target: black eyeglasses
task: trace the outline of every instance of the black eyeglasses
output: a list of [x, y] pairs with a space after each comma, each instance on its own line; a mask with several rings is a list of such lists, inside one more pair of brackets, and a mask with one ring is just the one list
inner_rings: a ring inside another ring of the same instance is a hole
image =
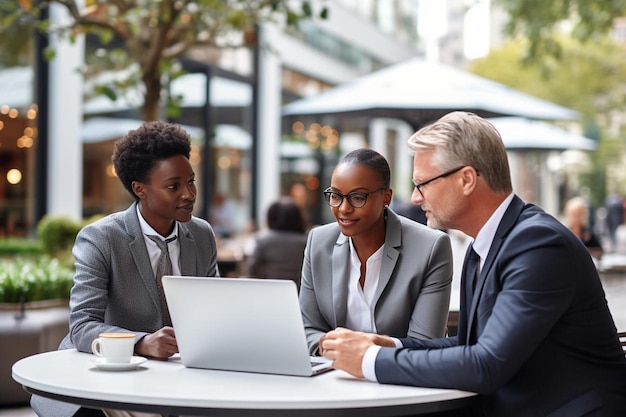
[[369, 195], [379, 192], [383, 191], [387, 188], [381, 188], [367, 193], [359, 192], [351, 192], [347, 194], [343, 194], [333, 191], [328, 187], [324, 192], [325, 197], [328, 205], [334, 208], [340, 207], [346, 197], [349, 204], [354, 208], [359, 208], [363, 207], [366, 203]]
[[446, 177], [451, 175], [459, 171], [466, 166], [464, 165], [445, 172], [437, 176], [425, 181], [418, 183], [413, 178], [412, 181], [413, 183], [415, 188], [420, 194], [424, 199], [423, 191], [422, 193], [422, 188], [426, 185], [438, 179]]

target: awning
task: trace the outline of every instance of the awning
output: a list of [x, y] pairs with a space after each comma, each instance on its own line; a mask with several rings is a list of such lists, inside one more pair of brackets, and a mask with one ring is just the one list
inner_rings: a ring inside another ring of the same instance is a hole
[[449, 112], [456, 110], [472, 111], [484, 117], [507, 116], [519, 116], [533, 119], [560, 120], [576, 119], [578, 115], [575, 111], [521, 92], [504, 85], [443, 64], [426, 61], [420, 58], [413, 59], [382, 69], [333, 88], [314, 96], [297, 100], [283, 107], [283, 116], [290, 116], [294, 117], [312, 115], [358, 116], [396, 118], [407, 121], [415, 130]]

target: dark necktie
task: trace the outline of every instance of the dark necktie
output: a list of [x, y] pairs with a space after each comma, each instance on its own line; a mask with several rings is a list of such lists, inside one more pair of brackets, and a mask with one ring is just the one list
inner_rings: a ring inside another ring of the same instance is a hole
[[171, 320], [163, 289], [162, 280], [163, 276], [172, 274], [172, 265], [167, 244], [177, 239], [177, 236], [164, 240], [159, 237], [154, 235], [147, 235], [149, 239], [155, 242], [161, 250], [161, 255], [160, 255], [155, 276], [161, 307], [161, 314], [164, 326], [171, 326]]
[[480, 265], [480, 256], [474, 251], [472, 246], [469, 252], [468, 257], [466, 276], [466, 290], [468, 297], [467, 296], [468, 303], [467, 307], [470, 308], [471, 302], [478, 278], [479, 271]]

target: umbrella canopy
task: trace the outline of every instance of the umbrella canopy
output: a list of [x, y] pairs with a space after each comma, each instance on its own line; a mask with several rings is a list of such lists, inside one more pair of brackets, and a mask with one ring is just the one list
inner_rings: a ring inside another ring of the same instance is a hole
[[426, 61], [420, 58], [414, 58], [369, 74], [333, 88], [314, 96], [297, 100], [283, 107], [283, 116], [329, 115], [348, 116], [388, 117], [404, 120], [416, 129], [439, 118], [450, 111], [461, 110], [474, 112], [484, 117], [507, 116], [519, 116], [535, 119], [560, 120], [577, 119], [578, 113], [572, 110], [518, 91], [504, 85], [443, 64]]
[[507, 149], [514, 150], [595, 150], [598, 144], [592, 139], [579, 135], [573, 133], [543, 121], [532, 120], [516, 117], [500, 117], [488, 119], [499, 132]]
[[[122, 118], [94, 117], [84, 121], [82, 127], [81, 136], [84, 143], [97, 143], [122, 137], [130, 131], [136, 129], [142, 124], [141, 120]], [[213, 140], [215, 146], [220, 147], [226, 147], [244, 150], [250, 149], [252, 144], [252, 139], [250, 134], [242, 128], [235, 125], [219, 124], [215, 126], [215, 136]], [[201, 143], [204, 141], [204, 129], [193, 126], [187, 125], [181, 125], [190, 135], [192, 142]]]

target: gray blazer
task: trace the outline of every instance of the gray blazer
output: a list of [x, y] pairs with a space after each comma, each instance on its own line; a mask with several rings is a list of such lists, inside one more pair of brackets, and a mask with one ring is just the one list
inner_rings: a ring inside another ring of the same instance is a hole
[[[161, 309], [154, 275], [134, 203], [127, 210], [110, 215], [83, 228], [77, 236], [73, 249], [76, 271], [70, 297], [70, 308], [69, 333], [60, 344], [59, 349], [75, 348], [83, 352], [91, 352], [91, 343], [101, 332], [131, 332], [137, 335], [137, 340], [162, 328]], [[178, 236], [180, 247], [180, 265], [182, 275], [203, 276], [218, 276], [216, 241], [212, 228], [205, 220], [193, 217], [189, 222], [181, 223]], [[78, 406], [34, 396], [30, 403], [39, 416], [61, 417], [73, 415]]]
[[[435, 338], [444, 336], [448, 313], [453, 269], [450, 239], [447, 234], [400, 216], [388, 209], [384, 253], [378, 285], [375, 296], [375, 309], [374, 316], [377, 332], [395, 337]], [[334, 222], [313, 229], [309, 233], [302, 273], [300, 303], [309, 349], [312, 355], [318, 354], [319, 340], [322, 335], [337, 327], [346, 325], [348, 285], [350, 265], [349, 239], [340, 233], [338, 225]]]

